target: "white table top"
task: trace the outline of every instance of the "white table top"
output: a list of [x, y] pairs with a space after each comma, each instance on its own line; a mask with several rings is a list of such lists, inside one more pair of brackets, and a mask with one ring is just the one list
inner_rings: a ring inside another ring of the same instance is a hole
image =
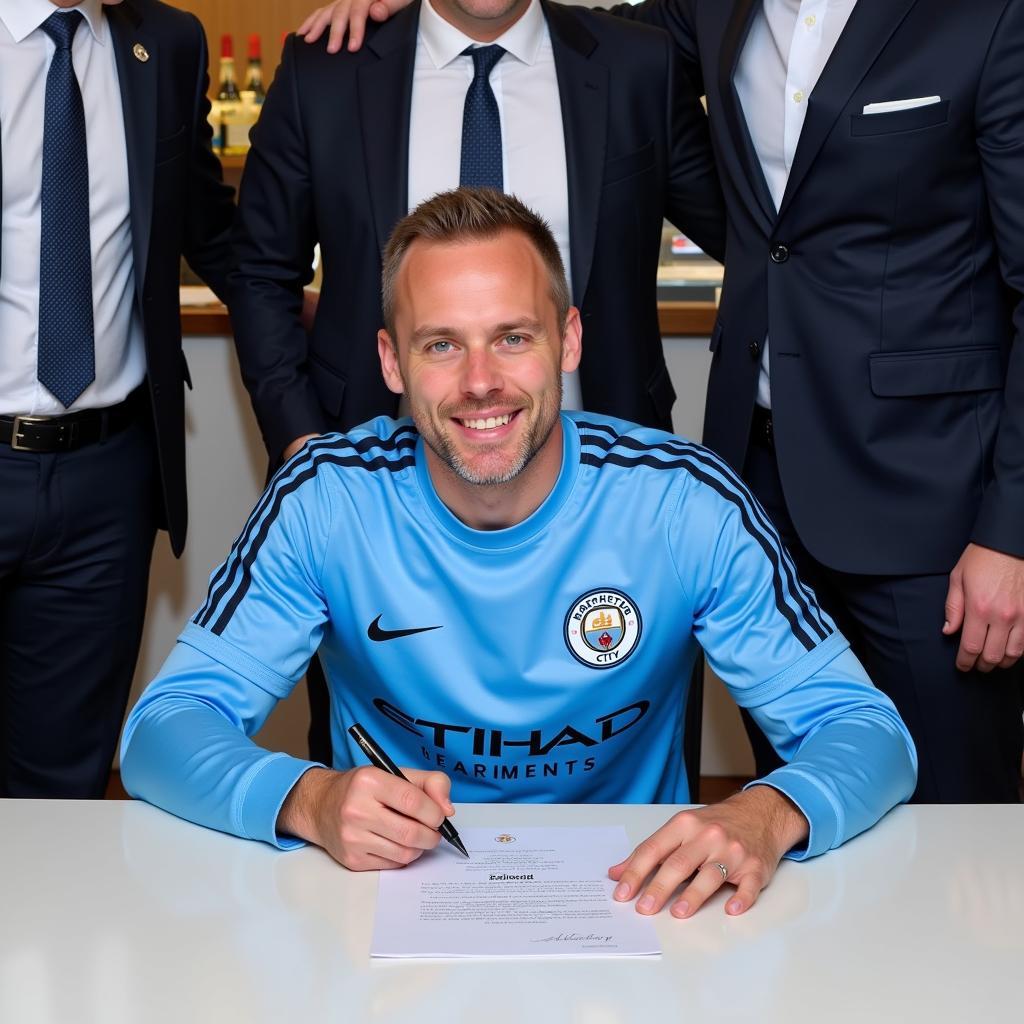
[[[376, 961], [368, 956], [378, 875], [346, 872], [316, 848], [287, 853], [198, 828], [139, 803], [0, 801], [0, 1020], [5, 1024], [159, 1024], [163, 1022], [361, 1022], [525, 1024], [613, 1024], [636, 1021], [749, 1022], [1017, 1022], [1024, 1019], [1021, 977], [1024, 966], [1024, 807], [903, 807], [842, 849], [803, 864], [785, 863], [756, 906], [741, 918], [726, 917], [722, 894], [688, 922], [661, 913], [656, 924], [665, 953], [659, 958], [565, 961]], [[635, 806], [462, 805], [458, 825], [622, 824], [639, 841], [665, 820], [675, 808]]]

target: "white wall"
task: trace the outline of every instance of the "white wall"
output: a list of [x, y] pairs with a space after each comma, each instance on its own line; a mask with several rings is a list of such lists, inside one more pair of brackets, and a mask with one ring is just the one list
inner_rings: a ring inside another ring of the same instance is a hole
[[[186, 337], [185, 350], [195, 387], [187, 402], [189, 521], [188, 545], [180, 562], [171, 556], [165, 533], [158, 534], [152, 569], [147, 623], [132, 696], [132, 704], [147, 681], [155, 675], [188, 617], [204, 600], [209, 572], [223, 559], [261, 491], [266, 467], [265, 453], [239, 374], [231, 339], [216, 337]], [[718, 681], [710, 677], [706, 688], [702, 764], [704, 774], [751, 774], [753, 762], [735, 710]], [[677, 432], [697, 439], [700, 435], [708, 362], [707, 339], [666, 338], [666, 356], [678, 396], [674, 419]], [[289, 699], [278, 706], [258, 740], [267, 747], [304, 755], [308, 706], [303, 685]]]

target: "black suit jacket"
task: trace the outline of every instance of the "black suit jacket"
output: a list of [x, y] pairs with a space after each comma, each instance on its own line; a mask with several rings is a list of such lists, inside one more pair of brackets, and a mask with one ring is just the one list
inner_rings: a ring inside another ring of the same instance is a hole
[[[699, 88], [707, 93], [713, 140], [729, 214], [728, 259], [719, 319], [714, 332], [704, 440], [740, 469], [744, 463], [763, 339], [770, 336], [772, 407], [778, 462], [787, 504], [801, 539], [817, 560], [846, 572], [889, 574], [947, 573], [969, 540], [1024, 557], [1024, 249], [1024, 2], [1018, 0], [860, 0], [808, 101], [806, 119], [781, 207], [775, 210], [750, 139], [732, 77], [759, 0], [656, 0], [618, 13], [651, 20], [671, 31]], [[938, 95], [937, 105], [864, 116], [868, 103]]]
[[[409, 119], [419, 5], [414, 4], [383, 25], [370, 25], [365, 46], [356, 54], [328, 55], [323, 46], [290, 40], [256, 128], [241, 188], [230, 305], [242, 370], [272, 461], [299, 435], [352, 426], [373, 416], [397, 411], [397, 399], [382, 383], [375, 337], [380, 325], [380, 254], [395, 223], [407, 212]], [[581, 386], [586, 408], [670, 428], [674, 395], [663, 357], [656, 310], [656, 271], [663, 215], [668, 216], [710, 252], [722, 255], [724, 216], [702, 110], [686, 77], [678, 73], [671, 43], [664, 33], [622, 23], [585, 10], [545, 3], [559, 86], [567, 156], [572, 281], [585, 326]], [[314, 243], [322, 243], [324, 277], [316, 321], [308, 340], [300, 325], [301, 288], [308, 280]]]
[[[232, 189], [223, 184], [220, 165], [210, 148], [211, 131], [207, 121], [208, 52], [202, 27], [194, 16], [153, 0], [125, 0], [121, 4], [104, 8], [112, 30], [126, 133], [136, 304], [144, 327], [148, 388], [152, 404], [166, 524], [175, 555], [183, 550], [187, 524], [184, 412], [184, 385], [191, 386], [181, 344], [179, 289], [181, 255], [219, 295], [224, 295], [230, 253], [229, 236], [234, 210]], [[149, 56], [143, 61], [135, 53], [138, 45]]]

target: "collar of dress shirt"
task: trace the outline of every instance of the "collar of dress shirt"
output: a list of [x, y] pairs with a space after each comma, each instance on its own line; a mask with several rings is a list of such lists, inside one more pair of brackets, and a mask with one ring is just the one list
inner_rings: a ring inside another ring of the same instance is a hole
[[84, 17], [96, 41], [102, 44], [106, 39], [106, 26], [102, 10], [102, 0], [82, 0], [72, 8], [60, 8], [46, 0], [0, 0], [0, 19], [7, 28], [15, 43], [19, 43], [30, 34], [41, 26], [50, 15], [59, 10], [79, 10]]
[[[418, 31], [427, 51], [436, 68], [443, 68], [459, 56], [469, 46], [484, 45], [466, 35], [439, 15], [427, 0], [422, 1]], [[546, 32], [546, 22], [538, 0], [532, 0], [525, 12], [509, 29], [494, 41], [522, 63], [532, 65], [535, 61]]]

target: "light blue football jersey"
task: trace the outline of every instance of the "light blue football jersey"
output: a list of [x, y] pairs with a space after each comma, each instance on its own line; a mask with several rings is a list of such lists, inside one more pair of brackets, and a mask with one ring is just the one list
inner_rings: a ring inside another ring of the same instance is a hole
[[766, 515], [732, 471], [710, 451], [674, 436], [589, 413], [562, 414], [563, 464], [554, 489], [534, 515], [508, 530], [469, 529], [442, 504], [432, 486], [420, 437], [411, 422], [379, 418], [345, 435], [332, 434], [311, 442], [276, 475], [225, 561], [212, 576], [208, 596], [129, 719], [123, 742], [122, 771], [128, 790], [191, 820], [288, 847], [273, 827], [283, 798], [310, 762], [263, 751], [248, 739], [301, 677], [318, 648], [331, 689], [335, 768], [344, 769], [366, 763], [346, 729], [360, 721], [401, 765], [445, 771], [456, 801], [688, 802], [682, 747], [688, 681], [699, 644], [737, 702], [751, 711], [788, 763], [766, 779], [796, 802], [812, 825], [805, 855], [826, 850], [866, 827], [914, 789], [915, 753], [909, 736], [890, 701], [872, 686], [839, 631], [802, 584]]

